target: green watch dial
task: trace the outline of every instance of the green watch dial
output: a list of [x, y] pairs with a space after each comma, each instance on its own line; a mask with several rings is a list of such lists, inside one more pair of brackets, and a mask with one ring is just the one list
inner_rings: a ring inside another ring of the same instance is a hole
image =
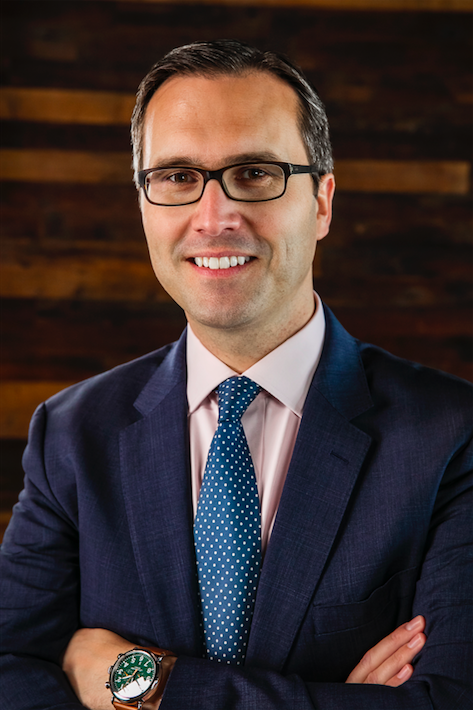
[[158, 666], [155, 660], [151, 654], [142, 650], [133, 650], [126, 653], [118, 659], [113, 668], [110, 675], [110, 684], [113, 695], [119, 700], [126, 701], [142, 697], [151, 687], [157, 675]]

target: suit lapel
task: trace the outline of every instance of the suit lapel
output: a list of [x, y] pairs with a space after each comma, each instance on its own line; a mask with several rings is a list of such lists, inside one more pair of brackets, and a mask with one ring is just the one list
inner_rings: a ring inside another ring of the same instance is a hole
[[[261, 575], [247, 654], [248, 664], [282, 670], [314, 594], [336, 538], [359, 472], [371, 442], [371, 438], [351, 423], [352, 419], [372, 406], [357, 344], [327, 310], [327, 330], [323, 354], [307, 398], [297, 440]], [[188, 455], [185, 341], [184, 336], [162, 363], [134, 404], [143, 417], [121, 433], [121, 456], [123, 488], [132, 541], [140, 579], [148, 605], [156, 642], [179, 653], [200, 657], [202, 651], [198, 589], [192, 531], [191, 490]]]
[[372, 440], [349, 421], [372, 405], [356, 343], [343, 329], [331, 314], [326, 312], [327, 328], [324, 351], [308, 395], [296, 443], [260, 579], [247, 656], [247, 663], [282, 670], [303, 619], [312, 600], [337, 535], [356, 480]]
[[188, 448], [185, 352], [185, 335], [167, 356], [136, 401], [134, 406], [143, 414], [142, 418], [121, 432], [122, 485], [134, 552], [140, 580], [147, 601], [157, 643], [164, 648], [168, 647], [178, 653], [200, 655], [202, 647], [199, 623], [198, 593], [195, 569], [195, 559], [192, 532], [192, 514]]

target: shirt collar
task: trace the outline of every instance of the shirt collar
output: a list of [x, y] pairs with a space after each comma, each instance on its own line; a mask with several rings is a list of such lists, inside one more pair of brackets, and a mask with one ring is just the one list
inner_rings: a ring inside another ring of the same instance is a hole
[[[301, 417], [306, 396], [320, 359], [324, 341], [325, 329], [325, 320], [322, 304], [318, 294], [314, 293], [316, 304], [315, 313], [308, 323], [298, 332], [249, 368], [242, 374], [248, 377], [294, 412], [297, 416]], [[189, 413], [194, 412], [207, 397], [226, 379], [238, 374], [211, 353], [200, 341], [188, 325], [187, 350], [187, 392]]]

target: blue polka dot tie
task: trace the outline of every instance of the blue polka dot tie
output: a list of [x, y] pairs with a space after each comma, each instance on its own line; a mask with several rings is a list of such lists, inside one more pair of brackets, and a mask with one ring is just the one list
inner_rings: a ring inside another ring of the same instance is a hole
[[210, 447], [194, 524], [194, 534], [204, 630], [208, 658], [239, 665], [244, 661], [255, 600], [261, 561], [261, 522], [259, 500], [253, 463], [240, 419], [261, 388], [247, 377], [235, 376], [223, 382], [218, 389], [219, 420], [217, 428]]

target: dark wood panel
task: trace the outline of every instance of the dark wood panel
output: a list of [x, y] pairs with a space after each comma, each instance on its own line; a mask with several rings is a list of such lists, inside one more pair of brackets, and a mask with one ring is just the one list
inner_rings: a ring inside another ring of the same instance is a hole
[[129, 153], [106, 152], [66, 151], [54, 149], [9, 149], [5, 148], [0, 151], [0, 179], [24, 182], [61, 182], [101, 184], [105, 183], [120, 184], [128, 184], [132, 181], [131, 161]]
[[[357, 86], [383, 85], [391, 74], [415, 89], [425, 89], [426, 78], [436, 77], [438, 83], [446, 76], [456, 76], [457, 94], [472, 93], [469, 84], [471, 28], [463, 16], [450, 13], [333, 12], [310, 8], [287, 8], [189, 4], [185, 9], [174, 3], [167, 4], [99, 2], [48, 2], [34, 0], [4, 1], [4, 82], [11, 85], [135, 91], [142, 76], [159, 55], [179, 44], [201, 38], [236, 36], [265, 47], [269, 46], [289, 53], [303, 64], [317, 84], [338, 85], [347, 77]], [[398, 115], [405, 107], [402, 102], [391, 109]]]
[[[281, 6], [321, 8], [362, 11], [371, 10], [381, 11], [426, 12], [436, 12], [444, 10], [452, 12], [467, 12], [472, 10], [470, 0], [385, 0], [381, 3], [377, 0], [201, 0], [202, 4], [228, 5]], [[141, 2], [154, 3], [158, 4], [167, 2], [170, 0], [119, 0], [126, 3]], [[193, 0], [175, 0], [175, 2], [185, 5], [193, 4]]]
[[[39, 301], [19, 299], [7, 301], [3, 320], [1, 376], [9, 380], [59, 380], [76, 381], [143, 354], [177, 338], [185, 325], [183, 314], [175, 304], [147, 304], [64, 301]], [[471, 335], [471, 309], [467, 306], [459, 306], [453, 310], [445, 306], [418, 306], [401, 307], [382, 304], [372, 293], [371, 304], [355, 304], [341, 305], [339, 299], [331, 297], [320, 288], [321, 294], [340, 316], [343, 324], [356, 336], [384, 347], [391, 337], [402, 338], [408, 343], [410, 338], [439, 338], [438, 350], [433, 352], [432, 357], [442, 359], [442, 342], [447, 342], [450, 351], [458, 338], [458, 361], [464, 356], [463, 340]], [[403, 356], [415, 359], [415, 352]]]
[[380, 307], [376, 304], [369, 309], [360, 309], [348, 307], [341, 307], [335, 304], [331, 304], [331, 298], [326, 298], [328, 304], [333, 306], [341, 321], [352, 334], [364, 341], [375, 343], [383, 347], [383, 339], [419, 337], [436, 337], [450, 339], [468, 337], [471, 331], [471, 325], [469, 321], [470, 309], [459, 308], [452, 312], [451, 308], [437, 308], [413, 307], [406, 309]]
[[[438, 122], [427, 130], [425, 127], [416, 131], [414, 141], [410, 130], [396, 130], [395, 126], [381, 125], [371, 113], [370, 106], [364, 107], [364, 119], [359, 121], [359, 126], [347, 125], [346, 110], [343, 106], [343, 116], [340, 115], [340, 106], [332, 108], [329, 102], [327, 107], [331, 128], [331, 137], [335, 157], [339, 159], [366, 159], [435, 160], [446, 160], [461, 161], [470, 160], [472, 152], [471, 119], [471, 104], [461, 109], [465, 116], [465, 120], [458, 121], [453, 125]], [[130, 143], [128, 126], [96, 126], [73, 124], [36, 123], [25, 121], [4, 120], [0, 124], [0, 148], [21, 148], [25, 146], [42, 149], [48, 148], [108, 152], [126, 151]], [[355, 111], [349, 110], [349, 116], [354, 117]]]
[[[10, 182], [0, 183], [0, 219], [5, 254], [11, 248], [25, 249], [27, 255], [34, 249], [49, 253], [57, 251], [72, 253], [78, 250], [90, 253], [145, 255], [146, 248], [137, 201], [137, 194], [133, 185], [36, 184], [32, 185]], [[337, 192], [335, 199], [334, 216], [329, 236], [321, 244], [323, 248], [354, 245], [370, 249], [368, 242], [384, 242], [392, 251], [403, 245], [419, 244], [427, 255], [431, 245], [443, 245], [454, 256], [457, 244], [470, 245], [473, 228], [470, 196], [428, 195], [362, 195]]]
[[[335, 162], [338, 190], [357, 192], [458, 194], [462, 195], [470, 193], [470, 163], [465, 161], [433, 161], [347, 160], [340, 159]], [[129, 184], [132, 177], [129, 154], [49, 149], [11, 149], [3, 148], [0, 152], [0, 180], [30, 182], [59, 182], [103, 184]]]
[[71, 123], [99, 125], [129, 125], [134, 104], [134, 95], [115, 92], [97, 92], [62, 89], [51, 89], [20, 87], [4, 87], [0, 95], [0, 117], [9, 120], [29, 120], [38, 122]]
[[0, 438], [0, 543], [3, 538], [4, 531], [9, 521], [13, 505], [17, 502], [19, 493], [23, 486], [23, 471], [21, 463], [22, 454], [26, 445], [26, 439], [20, 440], [5, 440]]
[[78, 249], [89, 253], [145, 255], [146, 247], [141, 222], [136, 189], [131, 182], [127, 185], [100, 185], [48, 183], [26, 184], [4, 181], [0, 186], [0, 221], [2, 228], [2, 238], [5, 250], [16, 247], [39, 250], [47, 254], [58, 250], [71, 253]]
[[[384, 283], [410, 284], [413, 279], [419, 279], [419, 284], [424, 286], [431, 282], [433, 288], [437, 290], [443, 283], [448, 290], [448, 282], [469, 282], [471, 277], [471, 248], [465, 244], [453, 245], [450, 249], [448, 245], [413, 239], [410, 243], [401, 239], [396, 244], [387, 238], [374, 241], [361, 239], [350, 247], [332, 247], [328, 241], [324, 247], [322, 255], [322, 272], [328, 281], [334, 281], [334, 287], [342, 285], [336, 282], [341, 279], [349, 288], [351, 281], [358, 283], [365, 282], [364, 290], [378, 295], [383, 303]], [[454, 298], [461, 296], [461, 291], [452, 290], [450, 296]]]
[[[359, 121], [359, 125], [349, 126], [344, 106], [340, 117], [340, 107], [332, 111], [329, 104], [327, 108], [331, 127], [331, 138], [335, 158], [371, 158], [375, 159], [381, 156], [386, 159], [409, 160], [470, 160], [473, 151], [471, 127], [471, 105], [464, 107], [465, 120], [452, 125], [438, 121], [434, 126], [420, 127], [415, 131], [415, 141], [411, 130], [396, 130], [395, 126], [378, 122], [370, 111], [370, 107], [364, 107], [369, 117]], [[354, 111], [350, 111], [350, 117], [354, 118]]]
[[0, 297], [33, 298], [80, 299], [97, 301], [104, 299], [120, 301], [169, 301], [170, 297], [157, 281], [147, 260], [107, 256], [87, 255], [42, 254], [28, 257], [23, 253], [14, 258], [3, 259], [0, 265]]
[[10, 510], [17, 500], [18, 494], [22, 487], [23, 479], [23, 472], [21, 464], [21, 459], [26, 443], [26, 437], [22, 440], [10, 440], [0, 439], [0, 510]]
[[[360, 309], [339, 307], [326, 298], [351, 332], [364, 340], [372, 341], [399, 356], [454, 373], [468, 379], [473, 379], [471, 334], [465, 326], [465, 313], [459, 310], [453, 318], [451, 312], [444, 309], [435, 310], [418, 308], [401, 314], [399, 310], [375, 307]], [[25, 438], [29, 422], [35, 408], [43, 401], [81, 378], [77, 377], [72, 380], [49, 380], [44, 378], [37, 380], [32, 378], [33, 371], [24, 369], [28, 379], [13, 377], [3, 381], [0, 388], [2, 407], [0, 414], [0, 438]], [[50, 351], [61, 352], [62, 357], [67, 361], [64, 345], [56, 340], [48, 343]], [[30, 347], [36, 355], [36, 346], [40, 357], [44, 343], [30, 342]], [[119, 339], [119, 335], [108, 328], [107, 335]], [[51, 370], [57, 370], [52, 357]], [[74, 353], [78, 353], [77, 344], [73, 343]], [[129, 321], [124, 327], [131, 331]], [[88, 347], [89, 356], [94, 348]]]
[[24, 299], [3, 299], [1, 364], [0, 377], [7, 380], [54, 380], [77, 381], [144, 354], [178, 338], [185, 326], [185, 318], [180, 308], [174, 303], [93, 302], [87, 301], [59, 301]]
[[[49, 148], [107, 152], [125, 152], [129, 149], [131, 162], [130, 132], [129, 124], [121, 126], [114, 125], [110, 126], [50, 123], [39, 123], [24, 121], [5, 120], [0, 123], [0, 148], [21, 148], [25, 146], [35, 149], [45, 149]], [[465, 158], [463, 154], [459, 153], [459, 159]]]
[[[235, 36], [259, 46], [284, 51], [301, 64], [327, 104], [336, 159], [343, 161], [406, 161], [384, 164], [391, 191], [411, 179], [402, 173], [425, 161], [471, 162], [471, 60], [472, 42], [470, 18], [461, 13], [419, 11], [441, 6], [433, 0], [416, 2], [393, 0], [411, 11], [387, 11], [391, 1], [375, 3], [377, 11], [358, 11], [373, 0], [349, 0], [351, 10], [335, 10], [344, 0], [288, 5], [261, 1], [208, 3], [71, 0], [6, 0], [3, 4], [1, 79], [10, 100], [32, 89], [59, 89], [44, 102], [30, 93], [28, 106], [5, 109], [0, 146], [9, 149], [73, 151], [109, 158], [122, 153], [122, 184], [107, 185], [98, 171], [95, 184], [3, 182], [0, 209], [3, 237], [3, 263], [9, 271], [11, 288], [3, 281], [1, 373], [14, 396], [8, 415], [18, 414], [16, 434], [21, 436], [36, 396], [48, 387], [79, 380], [154, 349], [178, 337], [184, 325], [183, 313], [173, 303], [153, 302], [158, 288], [151, 272], [131, 178], [128, 128], [113, 99], [92, 92], [116, 92], [129, 103], [141, 78], [155, 60], [171, 47], [200, 38]], [[462, 195], [440, 194], [435, 164], [429, 163], [432, 194], [408, 194], [338, 191], [331, 234], [321, 243], [315, 271], [316, 287], [351, 333], [402, 356], [471, 379], [471, 186], [463, 172]], [[19, 461], [24, 440], [0, 442], [12, 488], [4, 499], [7, 509], [15, 499], [22, 482]], [[62, 102], [76, 90], [88, 92], [76, 112]], [[345, 163], [346, 189], [357, 180], [351, 164]], [[33, 298], [34, 293], [56, 298]]]
[[[402, 274], [398, 275], [394, 274], [365, 276], [344, 275], [342, 269], [329, 269], [322, 258], [321, 275], [315, 278], [316, 289], [324, 299], [333, 306], [347, 307], [369, 312], [374, 301], [381, 308], [391, 309], [396, 308], [409, 320], [411, 308], [422, 308], [431, 309], [434, 314], [437, 308], [470, 309], [472, 290], [470, 275], [465, 272], [461, 278], [454, 275], [431, 277], [423, 277], [416, 274], [410, 276]], [[470, 314], [463, 311], [466, 319], [464, 328], [466, 332], [472, 332]], [[439, 334], [443, 333], [439, 324]], [[470, 267], [467, 262], [465, 271]]]
[[465, 161], [434, 161], [368, 160], [335, 160], [335, 171], [338, 189], [344, 191], [378, 193], [414, 193], [469, 194], [471, 187], [470, 178], [471, 168], [470, 163]]
[[428, 258], [430, 248], [445, 245], [445, 268], [448, 268], [448, 254], [455, 256], [457, 245], [471, 246], [471, 236], [473, 232], [473, 217], [471, 209], [471, 200], [469, 196], [464, 197], [440, 195], [364, 195], [361, 200], [359, 195], [344, 193], [336, 193], [333, 220], [329, 236], [322, 243], [323, 247], [352, 246], [368, 249], [373, 245], [384, 243], [394, 253], [397, 249], [418, 244], [423, 251], [423, 255]]
[[45, 381], [17, 380], [15, 381], [1, 381], [0, 386], [0, 394], [2, 405], [0, 412], [0, 438], [24, 440], [28, 435], [29, 423], [34, 412], [39, 405], [58, 392], [75, 383], [64, 381]]
[[375, 307], [360, 309], [339, 306], [328, 298], [327, 302], [348, 331], [360, 340], [373, 343], [399, 357], [447, 372], [473, 382], [473, 362], [471, 320], [471, 308], [460, 309], [454, 312], [450, 309], [407, 308], [403, 310], [396, 308]]

